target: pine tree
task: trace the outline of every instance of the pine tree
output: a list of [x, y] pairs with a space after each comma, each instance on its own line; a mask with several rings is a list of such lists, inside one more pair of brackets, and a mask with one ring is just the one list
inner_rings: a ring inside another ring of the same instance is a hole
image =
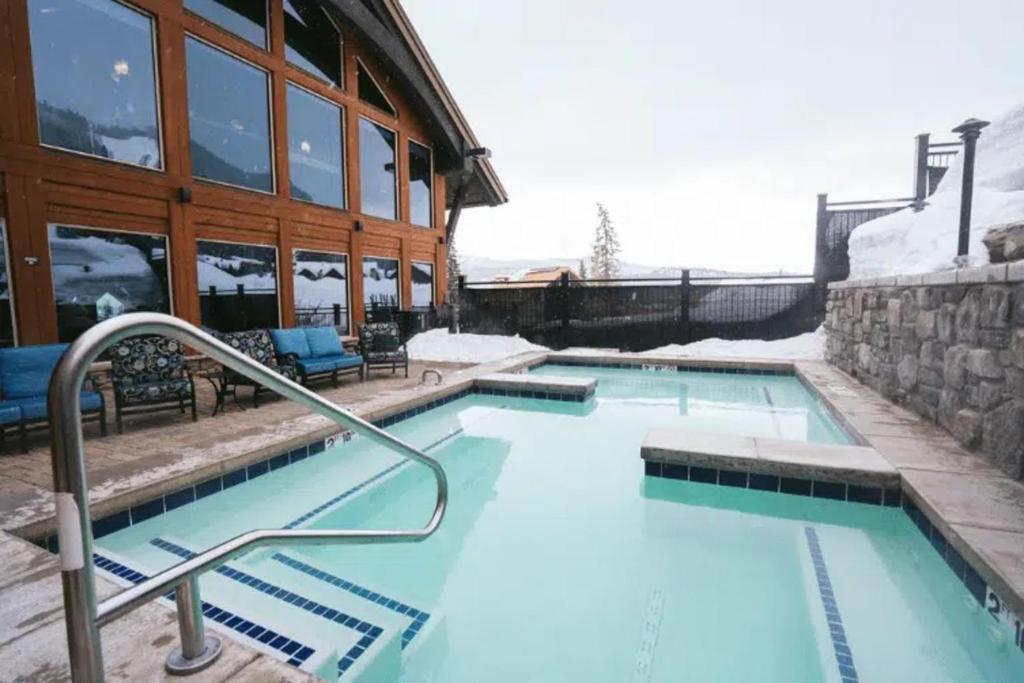
[[587, 280], [587, 270], [586, 265], [584, 259], [579, 259], [579, 270], [578, 274], [581, 280]]
[[449, 333], [459, 333], [459, 296], [458, 281], [461, 271], [458, 254], [453, 240], [449, 239], [446, 262], [447, 282], [447, 302], [449, 306]]
[[602, 203], [598, 202], [597, 208], [599, 223], [596, 229], [591, 256], [591, 276], [596, 279], [614, 279], [618, 277], [620, 269], [618, 258], [620, 247], [615, 229], [608, 210]]

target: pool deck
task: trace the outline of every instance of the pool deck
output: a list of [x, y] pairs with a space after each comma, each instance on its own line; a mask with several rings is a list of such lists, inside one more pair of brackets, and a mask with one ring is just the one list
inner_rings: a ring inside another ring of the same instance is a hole
[[[533, 353], [471, 367], [414, 363], [408, 379], [380, 373], [364, 384], [348, 380], [336, 389], [327, 384], [317, 387], [318, 392], [368, 419], [376, 419], [469, 388], [477, 379], [493, 373], [508, 373], [553, 358], [653, 365], [722, 366], [748, 370], [792, 370], [817, 392], [838, 418], [896, 470], [904, 492], [1019, 616], [1024, 614], [1024, 484], [1010, 479], [981, 458], [963, 450], [942, 429], [890, 403], [825, 362], [658, 358], [631, 355]], [[295, 404], [277, 399], [245, 412], [229, 401], [227, 412], [211, 419], [212, 393], [199, 381], [200, 422], [166, 413], [137, 418], [122, 435], [99, 438], [94, 425], [87, 425], [85, 442], [92, 514], [96, 518], [337, 432], [337, 426]], [[11, 442], [0, 456], [0, 555], [6, 570], [0, 582], [0, 658], [5, 679], [60, 680], [68, 678], [59, 574], [55, 556], [17, 537], [36, 538], [54, 531], [50, 457], [45, 433], [34, 435], [30, 452], [24, 456]], [[150, 604], [103, 629], [108, 676], [112, 680], [164, 680], [163, 659], [177, 637], [173, 612], [162, 604]], [[229, 647], [217, 665], [192, 680], [312, 681], [311, 677], [223, 636]], [[446, 376], [443, 385], [419, 384], [420, 373], [427, 367], [439, 367]], [[117, 588], [98, 578], [98, 593], [108, 595]]]

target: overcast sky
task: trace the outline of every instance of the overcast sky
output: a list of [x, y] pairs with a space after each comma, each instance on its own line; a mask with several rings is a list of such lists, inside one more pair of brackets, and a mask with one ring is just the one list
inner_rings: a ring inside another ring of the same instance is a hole
[[606, 203], [618, 228], [624, 260], [650, 264], [767, 270], [812, 268], [815, 194], [828, 191], [834, 200], [911, 195], [914, 134], [933, 131], [933, 139], [956, 139], [947, 131], [970, 115], [990, 119], [1024, 100], [1024, 4], [1016, 0], [753, 1], [601, 0], [402, 0], [410, 16], [482, 144], [494, 150], [492, 160], [512, 199], [501, 208], [465, 211], [456, 240], [460, 253], [501, 258], [587, 255], [596, 221], [595, 201]]

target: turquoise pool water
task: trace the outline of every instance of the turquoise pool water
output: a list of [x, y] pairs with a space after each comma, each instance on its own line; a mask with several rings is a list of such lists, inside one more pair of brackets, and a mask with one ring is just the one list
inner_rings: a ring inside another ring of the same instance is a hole
[[[687, 384], [686, 414], [680, 414], [679, 380], [654, 373], [596, 370], [603, 387], [587, 404], [472, 395], [393, 426], [389, 430], [438, 457], [451, 482], [450, 509], [439, 532], [419, 545], [296, 548], [257, 551], [202, 579], [203, 599], [258, 629], [270, 627], [317, 652], [303, 665], [328, 671], [339, 658], [352, 660], [340, 679], [465, 682], [578, 681], [1020, 681], [1024, 675], [1021, 654], [957, 579], [902, 510], [644, 477], [638, 447], [648, 428], [683, 421], [774, 429], [775, 420], [742, 421], [747, 393], [730, 377], [702, 376], [708, 385]], [[303, 526], [381, 528], [421, 526], [435, 497], [431, 476], [423, 469], [357, 439], [99, 539], [96, 552], [147, 574], [180, 561], [171, 550], [199, 550], [254, 527], [281, 527], [338, 498]], [[800, 432], [813, 441], [832, 435], [808, 406], [793, 402], [804, 417], [782, 420], [784, 439]], [[756, 377], [782, 406], [786, 378]], [[316, 613], [321, 605], [350, 616], [356, 625], [340, 624]], [[832, 595], [842, 622], [842, 643], [829, 622]], [[713, 409], [716, 380], [730, 408]]]

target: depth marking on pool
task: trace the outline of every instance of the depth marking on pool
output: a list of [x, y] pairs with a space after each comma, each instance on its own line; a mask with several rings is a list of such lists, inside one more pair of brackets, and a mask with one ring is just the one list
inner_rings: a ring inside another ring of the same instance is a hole
[[843, 624], [816, 531], [813, 527], [805, 527], [805, 532], [822, 603], [825, 613], [834, 650], [840, 676], [843, 683], [858, 683], [859, 681], [853, 658], [852, 650], [847, 640]]

